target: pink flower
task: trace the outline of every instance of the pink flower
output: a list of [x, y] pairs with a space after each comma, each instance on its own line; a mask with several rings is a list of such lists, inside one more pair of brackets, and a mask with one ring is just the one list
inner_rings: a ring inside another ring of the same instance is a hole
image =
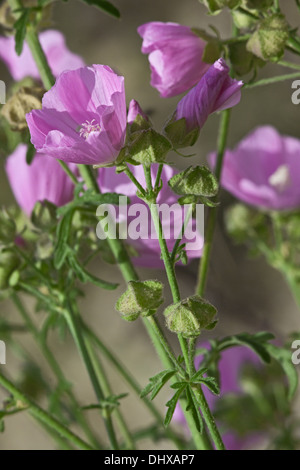
[[229, 75], [229, 69], [224, 60], [219, 58], [209, 69], [194, 88], [185, 96], [178, 103], [174, 118], [175, 120], [179, 120], [185, 118], [188, 132], [198, 128], [202, 128], [210, 114], [230, 108], [238, 104], [241, 98], [241, 89], [243, 82], [232, 79]]
[[208, 69], [210, 65], [203, 62], [202, 59], [206, 43], [187, 27], [176, 23], [150, 22], [138, 27], [138, 33], [143, 39], [142, 52], [149, 55], [150, 68], [152, 73], [151, 78], [151, 85], [159, 91], [162, 97], [171, 97], [182, 93], [194, 86]]
[[[244, 346], [240, 346], [223, 350], [219, 364], [221, 391], [221, 397], [231, 393], [242, 393], [239, 378], [242, 366], [248, 363], [259, 366], [259, 361], [255, 353]], [[255, 442], [260, 439], [259, 433], [248, 435], [243, 438], [238, 437], [233, 431], [227, 431], [222, 436], [225, 446], [227, 450], [241, 450], [250, 446]], [[220, 398], [213, 395], [204, 385], [203, 390], [211, 410], [213, 411], [216, 403]], [[174, 415], [174, 420], [186, 426], [185, 418], [182, 410], [179, 405], [176, 408]], [[195, 360], [196, 368], [199, 368], [202, 360], [202, 356], [198, 356]], [[207, 344], [202, 344], [201, 347], [207, 347]]]
[[31, 140], [37, 151], [49, 155], [67, 162], [92, 165], [113, 163], [125, 143], [126, 129], [126, 109], [124, 85], [124, 78], [116, 74], [108, 66], [100, 65], [95, 65], [62, 73], [58, 78], [55, 85], [44, 95], [41, 110], [34, 110], [26, 116], [31, 135]]
[[61, 206], [71, 201], [73, 197], [73, 193], [74, 185], [56, 160], [45, 155], [44, 156], [36, 155], [30, 167], [26, 162], [27, 146], [21, 143], [8, 158], [6, 162], [6, 171], [9, 182], [17, 203], [29, 217], [37, 201], [47, 200], [58, 206]]
[[148, 118], [146, 114], [144, 113], [139, 104], [136, 100], [131, 100], [129, 104], [127, 119], [128, 124], [132, 124], [135, 120], [138, 115], [142, 116], [145, 120], [148, 120]]
[[[84, 66], [84, 63], [81, 57], [69, 51], [66, 45], [64, 35], [58, 31], [52, 30], [48, 30], [40, 33], [39, 38], [43, 49], [53, 74], [56, 77], [65, 70], [72, 70]], [[5, 62], [14, 80], [19, 81], [28, 76], [38, 79], [40, 78], [39, 72], [27, 43], [24, 43], [22, 54], [18, 56], [15, 51], [15, 42], [14, 37], [0, 37], [0, 59]]]
[[[151, 218], [150, 211], [146, 203], [136, 196], [137, 188], [124, 173], [116, 174], [114, 168], [101, 168], [99, 172], [98, 182], [102, 192], [114, 192], [128, 196], [130, 199], [130, 204], [128, 209], [127, 220], [124, 220], [124, 216], [119, 214], [118, 218], [118, 222], [122, 224], [126, 223], [126, 228], [130, 227], [131, 222], [135, 220], [141, 213], [145, 211], [145, 215], [139, 227], [139, 235], [138, 239], [132, 239], [129, 235], [125, 242], [130, 244], [137, 252], [138, 256], [133, 258], [133, 262], [137, 265], [146, 267], [159, 268], [164, 267], [163, 262], [160, 258], [161, 251], [157, 237], [154, 237], [155, 230], [151, 225]], [[171, 190], [167, 184], [169, 180], [176, 172], [171, 166], [164, 165], [162, 173], [163, 188], [159, 194], [157, 201], [158, 204], [164, 204], [171, 209], [173, 204], [174, 212], [170, 211], [170, 216], [161, 217], [165, 237], [170, 253], [172, 250], [175, 242], [182, 225], [184, 216], [184, 209], [177, 202], [178, 197]], [[191, 220], [185, 232], [183, 242], [190, 243], [187, 247], [187, 254], [189, 259], [201, 257], [203, 242], [203, 238], [197, 230], [195, 221]], [[146, 186], [144, 174], [142, 165], [137, 166], [128, 165], [135, 177], [144, 188]], [[158, 165], [151, 165], [153, 185], [155, 181]], [[179, 226], [178, 232], [176, 224], [177, 222]]]
[[[227, 150], [225, 154], [221, 185], [239, 199], [251, 205], [272, 210], [286, 210], [300, 207], [300, 186], [299, 182], [300, 162], [300, 140], [292, 137], [282, 136], [273, 128], [268, 126], [263, 126], [255, 130], [240, 142], [234, 150]], [[211, 165], [215, 166], [216, 155], [212, 154], [209, 158]]]

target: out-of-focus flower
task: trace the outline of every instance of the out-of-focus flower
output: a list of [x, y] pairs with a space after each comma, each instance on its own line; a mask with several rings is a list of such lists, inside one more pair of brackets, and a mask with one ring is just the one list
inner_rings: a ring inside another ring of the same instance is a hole
[[241, 98], [241, 89], [243, 82], [232, 79], [229, 74], [229, 69], [224, 60], [219, 58], [209, 69], [194, 88], [185, 96], [178, 103], [174, 117], [175, 121], [185, 118], [188, 132], [202, 128], [210, 114], [230, 108], [238, 104]]
[[36, 203], [39, 201], [47, 200], [58, 206], [61, 206], [71, 201], [73, 197], [73, 193], [74, 185], [55, 159], [44, 155], [36, 155], [30, 166], [26, 162], [27, 146], [21, 143], [12, 154], [8, 158], [6, 162], [6, 171], [9, 182], [16, 200], [19, 205], [26, 214], [30, 215]]
[[128, 111], [127, 120], [128, 124], [132, 124], [134, 122], [138, 115], [139, 115], [145, 119], [148, 120], [148, 118], [146, 114], [145, 114], [137, 101], [133, 99], [133, 100], [130, 101]]
[[[130, 224], [140, 215], [139, 206], [147, 216], [143, 219], [139, 225], [139, 235], [138, 239], [132, 239], [129, 235], [126, 241], [136, 250], [138, 256], [133, 258], [133, 262], [137, 265], [146, 267], [159, 268], [163, 267], [163, 262], [160, 258], [161, 252], [158, 239], [155, 235], [155, 230], [151, 223], [151, 215], [147, 204], [136, 196], [137, 188], [124, 173], [116, 174], [114, 168], [102, 168], [99, 172], [98, 182], [102, 192], [114, 192], [128, 196], [130, 200], [126, 217], [118, 215], [118, 221], [121, 225], [125, 223], [127, 228], [130, 228]], [[177, 202], [178, 197], [170, 189], [167, 183], [176, 172], [171, 166], [164, 165], [161, 178], [163, 182], [163, 187], [157, 199], [157, 205], [165, 204], [165, 209], [170, 208], [169, 216], [161, 217], [162, 225], [169, 251], [172, 251], [174, 244], [179, 233], [183, 222], [184, 210]], [[197, 258], [201, 256], [203, 244], [203, 238], [196, 229], [196, 222], [191, 219], [184, 233], [183, 242], [193, 244], [193, 248], [189, 250], [187, 245], [187, 255], [189, 259], [193, 258]], [[142, 186], [146, 186], [144, 173], [142, 165], [136, 166], [128, 165], [131, 171]], [[158, 164], [153, 164], [151, 167], [153, 185], [155, 182]], [[180, 227], [177, 233], [177, 226]]]
[[[48, 30], [39, 34], [39, 39], [43, 50], [47, 58], [50, 67], [54, 76], [56, 77], [64, 71], [76, 69], [85, 65], [81, 57], [73, 53], [67, 48], [63, 34], [55, 30]], [[28, 45], [25, 41], [22, 53], [19, 57], [15, 51], [15, 41], [14, 37], [0, 37], [0, 59], [5, 62], [14, 80], [19, 81], [28, 76], [39, 79], [40, 75]]]
[[[299, 183], [300, 161], [300, 140], [292, 137], [282, 136], [273, 128], [268, 126], [263, 126], [255, 130], [240, 142], [234, 150], [226, 150], [221, 181], [222, 186], [239, 199], [251, 205], [270, 210], [286, 210], [300, 207], [300, 187]], [[215, 166], [216, 156], [212, 153], [209, 157], [211, 165]]]
[[202, 59], [206, 43], [188, 27], [176, 23], [150, 22], [138, 27], [138, 33], [143, 39], [142, 52], [149, 55], [149, 59], [151, 71], [151, 85], [159, 91], [162, 97], [170, 97], [178, 95], [188, 90], [195, 85], [209, 68], [210, 64], [203, 62]]
[[101, 65], [94, 65], [62, 73], [57, 80], [55, 85], [44, 95], [41, 110], [34, 110], [26, 116], [31, 135], [31, 140], [37, 151], [62, 160], [81, 164], [102, 165], [113, 163], [117, 157], [125, 142], [126, 130], [126, 107], [124, 85], [124, 79], [107, 66]]
[[7, 102], [1, 109], [1, 113], [6, 119], [10, 125], [13, 130], [21, 131], [27, 129], [26, 114], [30, 112], [33, 109], [37, 109], [41, 108], [42, 104], [42, 98], [45, 92], [43, 88], [34, 86], [36, 87], [21, 87]]
[[[223, 351], [219, 363], [219, 367], [221, 390], [220, 397], [217, 397], [204, 386], [203, 389], [205, 396], [210, 407], [213, 413], [217, 400], [230, 393], [242, 393], [239, 377], [242, 366], [248, 363], [254, 365], [258, 364], [259, 361], [254, 352], [243, 346], [240, 346], [228, 349]], [[238, 437], [233, 431], [229, 432], [225, 432], [222, 436], [226, 449], [231, 450], [241, 450], [248, 447], [255, 439], [253, 435], [242, 438]], [[174, 414], [174, 420], [184, 425], [186, 424], [185, 418], [182, 410], [178, 404]], [[202, 360], [202, 356], [198, 356], [195, 360], [196, 369], [197, 367], [198, 369]], [[201, 346], [207, 346], [206, 344]]]

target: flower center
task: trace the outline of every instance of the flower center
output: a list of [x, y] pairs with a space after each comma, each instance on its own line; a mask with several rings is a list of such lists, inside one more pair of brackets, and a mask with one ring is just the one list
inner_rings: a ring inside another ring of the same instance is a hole
[[80, 125], [79, 135], [85, 139], [86, 139], [92, 134], [99, 133], [101, 130], [101, 128], [99, 124], [95, 122], [95, 119], [91, 120], [93, 121], [87, 121]]
[[274, 187], [277, 191], [282, 192], [289, 186], [291, 182], [290, 177], [290, 171], [288, 165], [283, 165], [279, 166], [275, 172], [269, 177], [269, 184]]

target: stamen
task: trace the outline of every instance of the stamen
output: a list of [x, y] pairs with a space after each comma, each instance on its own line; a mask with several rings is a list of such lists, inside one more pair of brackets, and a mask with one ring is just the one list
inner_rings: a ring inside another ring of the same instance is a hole
[[291, 183], [290, 176], [290, 171], [288, 165], [283, 165], [279, 166], [275, 172], [269, 177], [269, 184], [274, 187], [277, 191], [281, 192], [285, 191], [290, 184]]
[[91, 134], [95, 133], [99, 133], [101, 130], [101, 128], [99, 124], [95, 122], [95, 119], [91, 120], [93, 121], [87, 121], [80, 125], [79, 135], [85, 139], [87, 139]]

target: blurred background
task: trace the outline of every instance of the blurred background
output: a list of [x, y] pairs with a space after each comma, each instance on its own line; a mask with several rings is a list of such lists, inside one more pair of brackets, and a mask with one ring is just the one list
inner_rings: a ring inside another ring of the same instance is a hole
[[[231, 26], [230, 17], [226, 12], [215, 17], [206, 15], [206, 9], [196, 0], [114, 0], [113, 3], [121, 10], [122, 20], [116, 20], [76, 0], [67, 2], [54, 2], [52, 27], [64, 32], [69, 49], [83, 57], [87, 64], [98, 63], [109, 65], [125, 77], [127, 102], [135, 97], [145, 111], [149, 113], [158, 130], [175, 109], [179, 98], [161, 99], [157, 91], [150, 87], [150, 71], [147, 56], [140, 54], [141, 40], [136, 31], [138, 26], [149, 21], [174, 21], [193, 27], [207, 29], [210, 24], [218, 28], [224, 38], [230, 36]], [[219, 325], [210, 336], [220, 336], [247, 331], [269, 330], [282, 338], [292, 331], [299, 330], [299, 313], [282, 276], [267, 265], [263, 259], [249, 259], [245, 248], [234, 246], [226, 235], [223, 226], [223, 209], [234, 200], [228, 194], [222, 193], [222, 207], [218, 214], [218, 225], [215, 238], [206, 296], [219, 310]], [[85, 290], [86, 296], [80, 303], [82, 315], [93, 328], [116, 352], [142, 385], [146, 385], [148, 377], [160, 371], [160, 363], [140, 322], [128, 323], [121, 320], [114, 309], [115, 302], [124, 288], [123, 282], [116, 268], [99, 262], [94, 264], [94, 272], [100, 276], [105, 271], [105, 278], [120, 282], [120, 288], [110, 294], [90, 285]], [[229, 146], [233, 146], [256, 126], [267, 124], [273, 125], [282, 133], [300, 138], [299, 108], [291, 103], [291, 82], [287, 81], [279, 84], [243, 91], [241, 103], [233, 110], [229, 141]], [[6, 432], [0, 435], [0, 449], [53, 449], [54, 445], [51, 440], [25, 412], [6, 420]], [[71, 339], [60, 341], [54, 333], [51, 338], [51, 348], [57, 354], [68, 381], [73, 382], [76, 394], [84, 405], [95, 401], [86, 373]], [[205, 163], [208, 152], [215, 151], [219, 116], [214, 114], [208, 121], [194, 150], [196, 156], [190, 159], [189, 164]], [[151, 423], [151, 418], [145, 408], [132, 395], [123, 401], [122, 409], [132, 428], [137, 429], [141, 424]], [[182, 293], [184, 297], [193, 294], [197, 275], [197, 262], [193, 261], [187, 268], [177, 268]], [[10, 377], [20, 377], [25, 366], [21, 356], [17, 356], [8, 348], [6, 366], [1, 366]], [[28, 352], [40, 360], [50, 384], [54, 380], [29, 335], [21, 334], [16, 338]], [[13, 197], [6, 179], [3, 158], [0, 162], [0, 205], [13, 204]], [[284, 9], [291, 25], [297, 27], [298, 15], [293, 0], [285, 0]], [[115, 393], [127, 392], [127, 387], [105, 362]], [[16, 318], [14, 309], [8, 300], [0, 303], [0, 316]], [[141, 278], [157, 278], [165, 282], [164, 272], [140, 269]], [[260, 72], [262, 77], [285, 71], [274, 66], [268, 66]], [[167, 392], [162, 392], [155, 401], [162, 411], [168, 398]], [[0, 79], [9, 84], [10, 77], [4, 65], [0, 63]], [[186, 166], [186, 161], [174, 155], [172, 159], [179, 168]], [[100, 423], [95, 412], [89, 412], [95, 427]], [[141, 442], [141, 448], [151, 448], [151, 443], [146, 440]], [[171, 448], [171, 443], [162, 442], [156, 447]], [[37, 313], [36, 322], [42, 324], [44, 316]], [[7, 396], [0, 388], [0, 402]], [[174, 336], [168, 335], [177, 349]], [[32, 303], [27, 302], [29, 308], [33, 308]], [[204, 333], [203, 339], [210, 337]], [[170, 299], [167, 287], [166, 296]]]

